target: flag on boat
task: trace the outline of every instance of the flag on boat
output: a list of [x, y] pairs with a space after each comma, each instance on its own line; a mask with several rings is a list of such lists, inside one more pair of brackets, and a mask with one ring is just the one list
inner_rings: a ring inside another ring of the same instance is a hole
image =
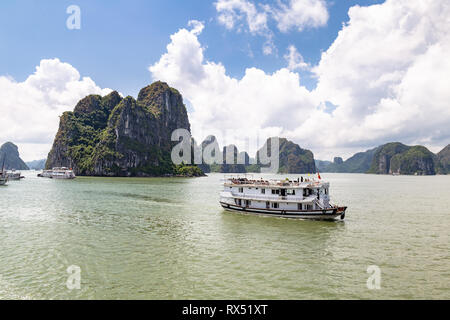
[[319, 170], [318, 173], [318, 178], [320, 181], [321, 178]]

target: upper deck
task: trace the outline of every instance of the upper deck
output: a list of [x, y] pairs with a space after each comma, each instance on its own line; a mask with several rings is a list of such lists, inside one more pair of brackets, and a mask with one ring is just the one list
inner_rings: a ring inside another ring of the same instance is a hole
[[244, 178], [230, 178], [225, 181], [224, 186], [229, 187], [257, 187], [273, 189], [313, 189], [328, 188], [330, 183], [307, 178], [302, 181], [299, 179], [293, 181], [291, 180], [266, 180], [262, 179], [256, 180]]

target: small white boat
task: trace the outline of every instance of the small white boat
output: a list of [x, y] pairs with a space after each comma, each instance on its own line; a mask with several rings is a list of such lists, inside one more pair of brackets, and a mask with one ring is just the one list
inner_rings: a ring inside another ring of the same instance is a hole
[[12, 181], [13, 180], [19, 180], [24, 178], [25, 177], [21, 175], [21, 172], [17, 172], [13, 169], [14, 170], [8, 171], [6, 173], [7, 177], [8, 175], [8, 180]]
[[74, 174], [73, 170], [65, 167], [56, 167], [51, 170], [43, 170], [43, 172], [39, 174], [38, 173], [38, 177], [45, 177], [55, 179], [72, 179], [76, 178], [75, 174]]
[[302, 178], [295, 181], [285, 180], [250, 180], [246, 178], [230, 178], [225, 180], [223, 191], [220, 194], [220, 204], [226, 210], [252, 214], [288, 218], [331, 220], [337, 218], [344, 219], [347, 207], [343, 207], [330, 204], [329, 195], [329, 182], [317, 181], [310, 179], [304, 179]]

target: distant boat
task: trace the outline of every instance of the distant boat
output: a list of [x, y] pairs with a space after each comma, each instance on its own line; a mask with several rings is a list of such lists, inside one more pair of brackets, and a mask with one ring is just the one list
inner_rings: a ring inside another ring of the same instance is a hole
[[42, 173], [41, 173], [36, 176], [41, 177], [45, 177], [55, 179], [72, 179], [76, 178], [75, 174], [74, 174], [73, 170], [65, 167], [56, 167], [50, 170], [43, 170]]
[[8, 180], [12, 181], [13, 180], [19, 180], [24, 178], [25, 177], [21, 175], [21, 172], [17, 172], [13, 169], [14, 170], [8, 171], [7, 170], [6, 174], [8, 178]]

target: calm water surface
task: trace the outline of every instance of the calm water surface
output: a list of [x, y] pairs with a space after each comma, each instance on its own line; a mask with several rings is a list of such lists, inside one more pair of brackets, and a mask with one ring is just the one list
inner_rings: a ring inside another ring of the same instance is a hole
[[[100, 178], [80, 177], [72, 181], [58, 181], [36, 177], [36, 172], [29, 171], [24, 180], [0, 188], [0, 299], [292, 299], [394, 299], [450, 298], [450, 176], [421, 177], [407, 176], [384, 176], [353, 174], [322, 174], [330, 182], [332, 202], [349, 206], [345, 221], [328, 222], [291, 220], [243, 215], [223, 211], [217, 202], [223, 175], [213, 174], [204, 178]], [[77, 290], [66, 289], [67, 269], [71, 264], [81, 267], [81, 288]], [[368, 265], [378, 265], [381, 270], [381, 290], [369, 290], [366, 286]]]

